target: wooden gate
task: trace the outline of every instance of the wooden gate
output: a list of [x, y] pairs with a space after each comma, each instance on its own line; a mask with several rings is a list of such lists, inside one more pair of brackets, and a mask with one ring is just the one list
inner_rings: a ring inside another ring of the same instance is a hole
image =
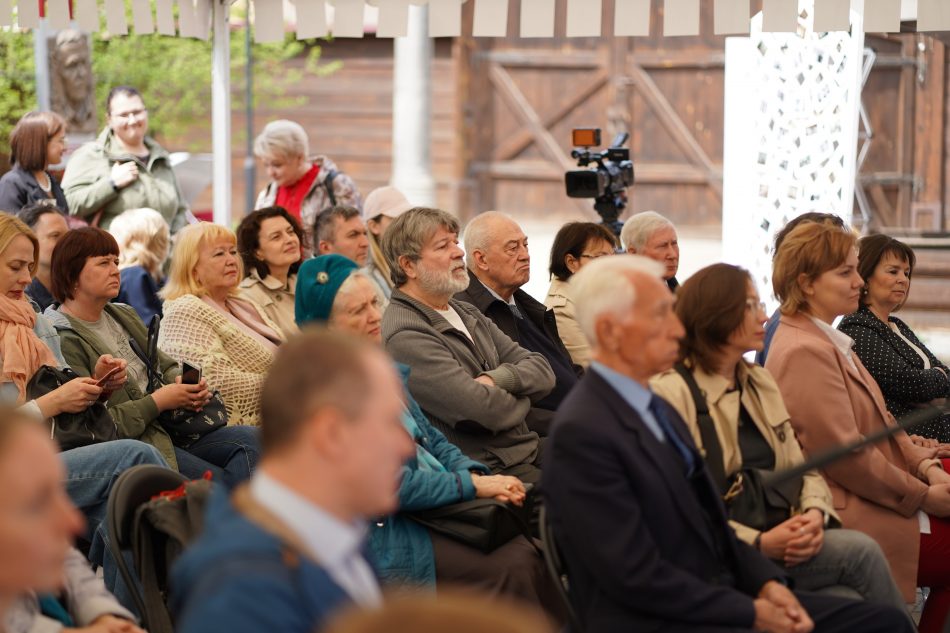
[[[723, 38], [711, 36], [684, 38], [565, 38], [565, 0], [558, 0], [555, 39], [533, 40], [516, 37], [485, 39], [464, 38], [458, 42], [462, 150], [459, 161], [461, 185], [460, 208], [465, 216], [494, 208], [526, 215], [595, 216], [590, 200], [571, 200], [564, 194], [563, 173], [577, 167], [570, 155], [570, 130], [574, 127], [601, 127], [605, 143], [618, 131], [630, 131], [631, 156], [635, 163], [636, 185], [630, 193], [631, 211], [655, 209], [684, 224], [718, 224], [721, 209], [722, 177]], [[518, 3], [509, 3], [509, 33], [520, 32]], [[612, 3], [607, 2], [603, 17], [604, 33], [613, 31]], [[711, 3], [703, 3], [703, 22], [711, 25]], [[654, 32], [662, 22], [662, 7], [654, 7]], [[465, 20], [472, 20], [472, 3], [466, 3]]]

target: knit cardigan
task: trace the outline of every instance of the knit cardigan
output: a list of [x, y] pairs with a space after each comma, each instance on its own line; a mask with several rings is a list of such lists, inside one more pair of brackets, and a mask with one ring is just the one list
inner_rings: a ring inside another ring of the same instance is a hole
[[[195, 295], [188, 294], [164, 303], [164, 317], [159, 337], [159, 348], [173, 358], [200, 366], [210, 389], [218, 390], [226, 405], [230, 425], [258, 425], [260, 421], [260, 398], [263, 382], [273, 362], [273, 352], [230, 322], [226, 317]], [[263, 321], [277, 333], [281, 330], [255, 305], [256, 310]]]

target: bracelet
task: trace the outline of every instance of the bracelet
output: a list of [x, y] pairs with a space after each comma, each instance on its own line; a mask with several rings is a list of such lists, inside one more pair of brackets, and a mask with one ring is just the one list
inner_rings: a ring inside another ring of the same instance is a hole
[[761, 542], [762, 534], [761, 532], [756, 535], [756, 536], [753, 542], [753, 546], [757, 551], [761, 551]]

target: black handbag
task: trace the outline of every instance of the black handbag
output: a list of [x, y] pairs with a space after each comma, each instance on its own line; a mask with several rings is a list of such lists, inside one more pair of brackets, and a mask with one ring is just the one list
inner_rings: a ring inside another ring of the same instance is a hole
[[[61, 413], [51, 419], [51, 437], [57, 441], [62, 451], [117, 439], [117, 426], [105, 406], [97, 401], [80, 413]], [[34, 400], [55, 390], [79, 376], [69, 368], [60, 369], [45, 365], [40, 367], [27, 384], [26, 392], [29, 399]]]
[[697, 423], [702, 441], [708, 470], [721, 495], [730, 519], [759, 531], [766, 531], [778, 525], [791, 517], [792, 511], [799, 503], [803, 482], [802, 475], [776, 483], [766, 483], [766, 476], [769, 472], [754, 468], [743, 468], [730, 479], [726, 475], [721, 445], [705, 397], [688, 368], [679, 362], [674, 368], [687, 385], [691, 393], [697, 413]]
[[[218, 392], [214, 391], [208, 403], [199, 411], [183, 408], [163, 412], [158, 416], [158, 420], [170, 437], [174, 445], [180, 448], [187, 449], [206, 434], [227, 425], [228, 419], [227, 411], [223, 400]], [[142, 350], [140, 345], [131, 337], [129, 342], [132, 349], [145, 365], [148, 375], [148, 391], [151, 393], [163, 387], [164, 383], [159, 368], [157, 341], [160, 324], [160, 316], [154, 315], [150, 322], [148, 330], [147, 350]]]
[[530, 543], [534, 543], [529, 525], [532, 512], [532, 495], [528, 494], [522, 507], [493, 499], [477, 499], [451, 504], [428, 510], [408, 513], [409, 517], [431, 530], [486, 553], [490, 553], [520, 535], [524, 535]]

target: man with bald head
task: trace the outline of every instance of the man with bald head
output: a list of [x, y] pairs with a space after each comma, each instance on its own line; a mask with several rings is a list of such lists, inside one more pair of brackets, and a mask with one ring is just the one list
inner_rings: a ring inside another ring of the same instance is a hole
[[526, 419], [529, 428], [543, 436], [547, 435], [555, 411], [584, 370], [574, 365], [559, 335], [554, 312], [520, 289], [530, 279], [530, 257], [528, 249], [528, 239], [519, 225], [506, 214], [490, 211], [477, 216], [465, 227], [464, 238], [469, 284], [465, 290], [455, 295], [456, 299], [471, 303], [490, 319], [511, 339], [527, 350], [541, 354], [548, 362], [555, 375], [555, 388], [544, 398], [534, 404]]
[[704, 461], [676, 410], [650, 390], [649, 377], [671, 368], [679, 355], [679, 343], [685, 332], [673, 309], [675, 299], [662, 279], [663, 266], [641, 256], [623, 255], [596, 259], [569, 279], [579, 325], [590, 342], [593, 360], [587, 372], [559, 409], [547, 449], [542, 489], [546, 508], [569, 575], [572, 602], [583, 630], [610, 633], [637, 631], [708, 633], [777, 633], [912, 632], [913, 626], [897, 608], [790, 590], [785, 572], [752, 547], [737, 539]]

